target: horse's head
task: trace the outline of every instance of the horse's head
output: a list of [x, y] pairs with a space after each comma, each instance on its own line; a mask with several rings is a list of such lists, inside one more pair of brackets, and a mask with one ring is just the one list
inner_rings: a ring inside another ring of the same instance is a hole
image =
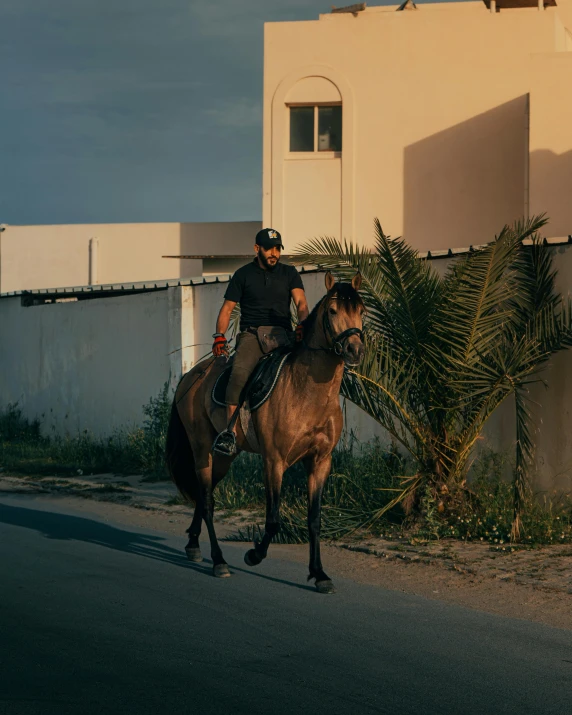
[[325, 278], [327, 294], [323, 300], [321, 307], [324, 336], [331, 350], [341, 357], [347, 366], [356, 366], [361, 362], [364, 352], [362, 325], [363, 317], [365, 310], [364, 304], [358, 292], [362, 282], [361, 274], [357, 273], [350, 283], [336, 283], [335, 279], [332, 274], [327, 272]]

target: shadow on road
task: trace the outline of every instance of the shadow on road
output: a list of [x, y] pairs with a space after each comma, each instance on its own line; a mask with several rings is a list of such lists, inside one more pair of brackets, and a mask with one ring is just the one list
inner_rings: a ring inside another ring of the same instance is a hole
[[[206, 559], [202, 564], [193, 564], [187, 561], [182, 551], [173, 548], [164, 543], [165, 539], [161, 536], [127, 531], [95, 520], [54, 512], [32, 509], [0, 503], [0, 523], [35, 530], [48, 539], [80, 541], [160, 561], [198, 573], [212, 578], [211, 561]], [[230, 565], [231, 571], [238, 571], [247, 575], [305, 590], [315, 590], [313, 587], [258, 573]]]

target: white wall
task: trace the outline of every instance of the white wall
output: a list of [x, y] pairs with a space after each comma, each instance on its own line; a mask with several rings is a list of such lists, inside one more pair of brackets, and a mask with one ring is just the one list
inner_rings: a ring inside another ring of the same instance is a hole
[[[38, 226], [8, 226], [0, 234], [0, 293], [35, 289], [136, 282], [200, 276], [203, 270], [203, 260], [168, 258], [162, 256], [199, 255], [214, 255], [231, 262], [225, 256], [252, 254], [255, 236], [261, 225], [259, 221], [243, 222], [114, 224], [98, 224]], [[90, 243], [92, 239], [96, 242], [95, 275], [90, 269]]]
[[140, 424], [142, 419], [142, 405], [158, 393], [169, 375], [169, 353], [170, 345], [167, 290], [145, 294], [23, 307], [18, 297], [0, 299], [0, 404], [4, 409], [8, 403], [18, 403], [27, 417], [40, 419], [44, 434], [76, 434], [85, 430], [98, 435], [107, 435], [117, 428]]

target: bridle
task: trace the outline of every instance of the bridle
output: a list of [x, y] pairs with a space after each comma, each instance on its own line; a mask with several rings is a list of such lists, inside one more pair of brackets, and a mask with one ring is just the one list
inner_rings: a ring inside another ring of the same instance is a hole
[[322, 325], [324, 333], [332, 344], [328, 347], [311, 347], [304, 340], [304, 346], [308, 349], [314, 351], [334, 352], [338, 356], [342, 357], [346, 341], [351, 337], [355, 335], [359, 336], [360, 340], [364, 341], [364, 335], [362, 330], [356, 327], [347, 329], [336, 336], [331, 325], [329, 318], [329, 308], [331, 301], [340, 299], [336, 296], [333, 296], [324, 307], [322, 319]]

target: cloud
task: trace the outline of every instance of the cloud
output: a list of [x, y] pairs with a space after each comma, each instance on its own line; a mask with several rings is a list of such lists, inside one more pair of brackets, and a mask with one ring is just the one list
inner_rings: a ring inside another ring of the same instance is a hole
[[309, 11], [316, 20], [319, 12], [323, 11], [321, 2], [302, 0], [210, 0], [203, 2], [191, 2], [190, 11], [193, 21], [197, 23], [197, 29], [200, 34], [215, 37], [226, 38], [236, 42], [248, 35], [255, 35], [261, 39], [261, 27], [264, 22], [278, 19], [308, 19]]
[[49, 0], [0, 0], [0, 68], [2, 95], [0, 146], [0, 217], [9, 223], [59, 223], [88, 221], [226, 220], [261, 216], [263, 22], [267, 21], [316, 19], [324, 8], [322, 0]]
[[223, 128], [227, 128], [240, 130], [255, 127], [262, 127], [262, 103], [258, 101], [243, 97], [233, 101], [225, 101], [220, 103], [218, 107], [203, 110], [203, 115], [208, 121], [212, 125]]
[[180, 96], [201, 90], [204, 86], [204, 82], [198, 79], [172, 79], [161, 77], [158, 71], [155, 77], [148, 77], [139, 70], [119, 67], [111, 70], [101, 69], [86, 70], [68, 69], [49, 69], [39, 70], [34, 77], [35, 91], [31, 94], [29, 79], [21, 73], [14, 72], [6, 80], [3, 87], [4, 97], [8, 91], [11, 103], [17, 102], [22, 106], [28, 106], [32, 104], [61, 105], [103, 104], [113, 102], [125, 104], [129, 101], [137, 101], [137, 95], [141, 97], [147, 96], [150, 102], [161, 101], [161, 97], [172, 93]]

